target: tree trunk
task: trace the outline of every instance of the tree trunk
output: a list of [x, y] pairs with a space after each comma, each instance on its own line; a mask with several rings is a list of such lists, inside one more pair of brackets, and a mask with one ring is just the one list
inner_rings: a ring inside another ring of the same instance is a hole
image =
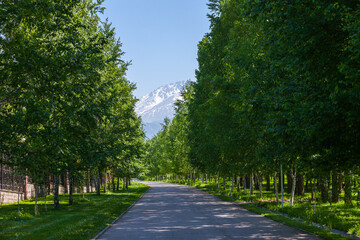
[[97, 195], [100, 195], [100, 178], [101, 180], [100, 173], [100, 169], [98, 169], [97, 174], [97, 176], [95, 182]]
[[217, 177], [218, 185], [218, 189], [220, 189], [220, 180], [219, 173]]
[[262, 182], [263, 180], [262, 175], [259, 174], [258, 177], [258, 184], [260, 196], [261, 199], [262, 197], [262, 193], [263, 195], [262, 190]]
[[293, 206], [295, 194], [296, 182], [296, 167], [294, 167], [291, 171], [291, 178], [292, 186], [291, 193], [290, 206]]
[[339, 174], [339, 193], [341, 194], [343, 190], [343, 178], [342, 174]]
[[267, 182], [266, 187], [266, 191], [270, 191], [271, 189], [271, 182], [270, 175], [267, 175], [266, 180], [266, 184]]
[[237, 176], [236, 180], [237, 178], [236, 182], [237, 188], [237, 192], [240, 192], [241, 188], [240, 190], [240, 176]]
[[277, 175], [275, 171], [274, 176], [274, 188], [276, 197], [276, 201], [278, 204], [279, 200], [278, 194], [277, 179]]
[[332, 176], [332, 201], [333, 203], [337, 203], [340, 202], [340, 196], [339, 185], [340, 187], [339, 180], [339, 175], [337, 171], [338, 170], [334, 170]]
[[223, 177], [223, 190], [226, 190], [226, 180], [224, 174]]
[[113, 192], [117, 191], [116, 190], [115, 178], [116, 177], [112, 176], [112, 180]]
[[288, 170], [286, 175], [287, 183], [287, 193], [291, 193], [292, 185], [291, 178], [292, 180], [291, 171], [292, 170]]
[[35, 200], [34, 213], [36, 217], [38, 213], [37, 204], [38, 190], [38, 186], [36, 185], [34, 185], [35, 191]]
[[253, 195], [253, 173], [251, 173], [250, 178], [250, 196]]
[[301, 174], [297, 174], [296, 187], [296, 194], [299, 196], [304, 196], [305, 192], [304, 181], [304, 176]]
[[18, 194], [18, 199], [17, 203], [18, 207], [18, 217], [20, 217], [20, 207], [19, 203], [20, 197], [20, 184], [18, 187], [18, 192], [17, 196]]
[[243, 176], [242, 178], [243, 182], [244, 192], [245, 196], [247, 194], [246, 187], [247, 186], [246, 183], [246, 176]]
[[283, 209], [284, 195], [284, 177], [282, 168], [282, 164], [280, 164], [280, 181], [281, 197], [281, 201], [282, 207]]
[[87, 177], [86, 192], [89, 193], [90, 191], [90, 173], [91, 172], [87, 171]]
[[[51, 181], [52, 177], [53, 176], [49, 175], [48, 190], [49, 193], [53, 190], [51, 185], [52, 181], [52, 179]], [[26, 186], [28, 182], [28, 178], [26, 175], [26, 183], [25, 187]]]
[[280, 175], [282, 174], [280, 172], [278, 175], [278, 190], [279, 188], [281, 193], [281, 180], [282, 182], [281, 177], [284, 181], [284, 175]]
[[253, 182], [253, 186], [254, 190], [259, 190], [259, 181], [258, 174], [255, 173], [253, 177], [254, 178]]
[[344, 174], [345, 182], [344, 186], [345, 196], [345, 204], [349, 204], [348, 205], [352, 204], [352, 174], [350, 170], [346, 170]]
[[105, 177], [104, 182], [104, 190], [103, 190], [105, 194], [107, 191], [107, 173], [105, 169], [105, 172], [104, 179]]
[[316, 187], [317, 184], [315, 182], [315, 180], [313, 186], [314, 184], [314, 208], [313, 212], [315, 215], [316, 211], [316, 201], [317, 197], [316, 199], [317, 195], [316, 197], [317, 193], [317, 185]]
[[44, 186], [44, 191], [45, 195], [44, 199], [45, 203], [45, 211], [47, 211], [47, 187], [45, 183]]
[[314, 185], [312, 179], [310, 180], [311, 192], [311, 197], [310, 202], [314, 201]]
[[54, 176], [54, 207], [55, 209], [60, 207], [59, 198], [59, 175], [57, 174], [55, 175]]
[[108, 191], [112, 190], [111, 189], [111, 184], [112, 178], [110, 173], [108, 173], [108, 179], [107, 177], [108, 182], [107, 186], [108, 184]]
[[70, 174], [68, 174], [69, 184], [69, 205], [72, 205], [73, 203], [73, 176]]
[[249, 176], [245, 176], [246, 181], [246, 185], [249, 186], [250, 186], [250, 177]]
[[326, 177], [322, 176], [320, 176], [318, 180], [319, 182], [319, 186], [321, 193], [321, 201], [323, 202], [327, 202], [329, 200], [328, 191], [328, 181]]
[[69, 179], [68, 173], [66, 170], [63, 174], [63, 176], [64, 182], [63, 180], [64, 186], [63, 184], [64, 189], [64, 193], [69, 193], [68, 188], [68, 177]]
[[[59, 200], [59, 175], [57, 172], [54, 177], [54, 207], [55, 209], [59, 208], [60, 205]], [[53, 99], [52, 108], [53, 106], [53, 125], [55, 129], [57, 128], [56, 115], [56, 106]], [[56, 149], [56, 142], [53, 147]], [[35, 192], [36, 194], [36, 190], [35, 188]], [[36, 211], [35, 212], [36, 214]]]

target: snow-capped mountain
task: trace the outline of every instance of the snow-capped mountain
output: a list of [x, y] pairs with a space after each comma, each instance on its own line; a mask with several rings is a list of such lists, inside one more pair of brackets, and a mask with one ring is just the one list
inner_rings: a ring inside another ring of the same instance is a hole
[[162, 86], [151, 92], [142, 97], [137, 104], [135, 110], [138, 115], [142, 117], [142, 119], [147, 138], [153, 137], [161, 128], [161, 124], [166, 116], [171, 119], [174, 117], [175, 110], [174, 109], [174, 104], [177, 99], [181, 99], [180, 92], [186, 81], [182, 81]]

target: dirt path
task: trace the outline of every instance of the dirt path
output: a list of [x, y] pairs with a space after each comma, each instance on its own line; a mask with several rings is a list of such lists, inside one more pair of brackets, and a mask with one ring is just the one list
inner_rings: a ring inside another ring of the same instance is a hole
[[143, 182], [151, 187], [141, 200], [137, 203], [118, 221], [101, 236], [97, 239], [111, 240], [110, 239], [189, 239], [275, 239], [277, 240], [284, 239], [292, 240], [303, 239], [321, 239], [315, 236], [281, 224], [241, 208], [233, 203], [222, 201], [212, 195], [192, 187], [167, 183], [151, 182]]

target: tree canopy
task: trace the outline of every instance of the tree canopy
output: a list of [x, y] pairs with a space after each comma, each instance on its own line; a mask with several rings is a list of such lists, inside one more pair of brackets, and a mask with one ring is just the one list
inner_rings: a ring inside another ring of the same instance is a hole
[[59, 176], [63, 173], [68, 173], [71, 179], [75, 179], [79, 182], [83, 181], [90, 172], [98, 178], [107, 170], [112, 170], [114, 174], [128, 177], [135, 172], [134, 166], [138, 164], [144, 142], [139, 118], [134, 111], [136, 100], [132, 93], [136, 86], [127, 80], [125, 75], [129, 63], [122, 60], [121, 42], [116, 38], [114, 29], [108, 21], [102, 22], [98, 15], [103, 12], [102, 1], [80, 0], [45, 1], [31, 0], [29, 1], [0, 1], [0, 8], [0, 133], [1, 137], [0, 152], [8, 157], [5, 163], [25, 175], [29, 176], [36, 185], [42, 184], [52, 176], [54, 182], [55, 208], [59, 204], [57, 196]]
[[[210, 30], [198, 44], [198, 69], [196, 73], [197, 80], [188, 92], [190, 96], [185, 100], [186, 114], [178, 112], [172, 123], [164, 128], [151, 142], [162, 146], [185, 145], [189, 153], [181, 157], [190, 164], [190, 168], [206, 173], [224, 176], [243, 175], [251, 176], [254, 172], [259, 176], [278, 171], [280, 164], [291, 174], [294, 187], [298, 175], [305, 175], [309, 178], [316, 176], [329, 180], [330, 173], [350, 175], [359, 168], [359, 131], [360, 127], [359, 94], [359, 26], [360, 18], [358, 1], [323, 1], [303, 0], [286, 2], [281, 1], [212, 0], [208, 3], [210, 11], [209, 18], [211, 25]], [[166, 168], [168, 173], [182, 172], [169, 160], [175, 156], [170, 148], [156, 148], [150, 152], [152, 157], [161, 163], [171, 163]], [[171, 138], [172, 130], [181, 133], [176, 126], [181, 115], [185, 117], [183, 121], [186, 128], [185, 138], [181, 139]], [[161, 158], [155, 157], [161, 149]], [[163, 138], [161, 134], [169, 135]], [[351, 187], [344, 190], [351, 191]]]

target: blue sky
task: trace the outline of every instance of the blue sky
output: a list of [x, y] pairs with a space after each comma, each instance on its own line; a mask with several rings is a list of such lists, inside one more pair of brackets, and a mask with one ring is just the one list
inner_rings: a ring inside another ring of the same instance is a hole
[[166, 84], [190, 79], [195, 81], [195, 69], [197, 69], [197, 44], [201, 40], [205, 33], [209, 32], [209, 22], [206, 14], [209, 12], [207, 6], [207, 0], [105, 0], [103, 5], [106, 9], [102, 18], [108, 18], [112, 25], [116, 29], [116, 33], [123, 45], [122, 49], [125, 53], [124, 60], [133, 62], [127, 73], [127, 78], [132, 82], [136, 83], [138, 89], [133, 93], [139, 98], [158, 87]]

